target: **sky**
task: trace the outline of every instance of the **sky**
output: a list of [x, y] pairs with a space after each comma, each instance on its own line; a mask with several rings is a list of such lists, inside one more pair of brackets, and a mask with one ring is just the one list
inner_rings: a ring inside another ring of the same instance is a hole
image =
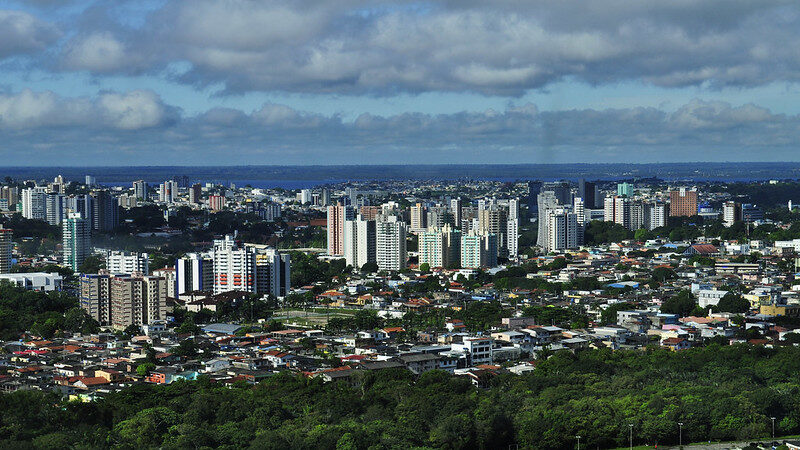
[[491, 0], [390, 1], [328, 0], [113, 0], [0, 0], [0, 156], [6, 166], [321, 164], [646, 162], [719, 161], [800, 161], [800, 2], [787, 0]]

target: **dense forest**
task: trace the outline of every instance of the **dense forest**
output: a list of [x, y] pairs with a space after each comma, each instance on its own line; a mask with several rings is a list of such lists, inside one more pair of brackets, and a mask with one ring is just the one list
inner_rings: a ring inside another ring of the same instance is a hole
[[764, 437], [770, 434], [770, 417], [776, 417], [776, 434], [800, 433], [800, 347], [772, 349], [740, 345], [723, 347], [714, 345], [680, 352], [662, 350], [632, 351], [588, 350], [574, 354], [562, 350], [541, 361], [533, 372], [522, 376], [497, 375], [486, 389], [475, 388], [466, 378], [435, 371], [416, 377], [404, 370], [359, 373], [353, 383], [328, 383], [289, 374], [277, 375], [255, 386], [241, 384], [230, 388], [202, 379], [196, 382], [180, 382], [167, 386], [137, 385], [93, 403], [64, 403], [54, 394], [21, 391], [0, 396], [0, 448], [24, 448], [28, 442], [39, 448], [84, 448], [328, 448], [332, 449], [429, 447], [436, 448], [505, 448], [514, 442], [525, 448], [572, 449], [578, 434], [589, 448], [608, 448], [627, 444], [629, 424], [633, 425], [634, 444], [677, 444], [679, 422], [683, 422], [683, 442]]

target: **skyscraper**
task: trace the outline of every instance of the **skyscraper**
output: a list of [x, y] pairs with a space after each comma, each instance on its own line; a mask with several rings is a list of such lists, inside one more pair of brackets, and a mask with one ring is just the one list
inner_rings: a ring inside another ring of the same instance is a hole
[[381, 216], [376, 223], [376, 261], [380, 270], [389, 270], [398, 271], [405, 268], [407, 259], [406, 242], [407, 228], [405, 222], [400, 221], [397, 216]]
[[346, 220], [343, 231], [343, 237], [344, 245], [343, 254], [347, 264], [359, 270], [365, 264], [369, 262], [376, 262], [376, 222], [373, 220], [366, 220], [363, 216], [359, 215], [353, 220]]
[[456, 198], [450, 200], [450, 210], [453, 215], [453, 220], [455, 227], [460, 228], [462, 220], [462, 209], [463, 203], [460, 197]]
[[422, 232], [426, 230], [428, 226], [427, 221], [427, 212], [425, 206], [421, 203], [417, 203], [410, 207], [410, 231], [413, 233], [417, 233]]
[[213, 290], [214, 294], [230, 291], [256, 292], [256, 253], [253, 248], [240, 245], [229, 234], [222, 239], [213, 241], [213, 267], [214, 279]]
[[202, 196], [202, 189], [200, 183], [195, 183], [190, 187], [189, 192], [189, 202], [193, 204], [200, 204]]
[[10, 273], [12, 263], [13, 235], [13, 231], [9, 229], [0, 228], [0, 273]]
[[47, 188], [38, 186], [31, 188], [23, 189], [22, 194], [22, 215], [27, 219], [47, 220], [46, 198], [47, 194]]
[[497, 264], [497, 236], [492, 234], [487, 235], [472, 232], [461, 235], [461, 268], [470, 268], [495, 267]]
[[71, 268], [74, 272], [78, 272], [79, 268], [90, 253], [90, 227], [88, 223], [81, 213], [77, 213], [71, 212], [63, 222], [62, 228], [63, 232], [63, 264]]
[[130, 276], [116, 276], [111, 279], [111, 290], [110, 307], [111, 323], [114, 329], [124, 329], [131, 325], [141, 325], [151, 323], [157, 320], [162, 320], [166, 319], [167, 306], [166, 302], [167, 292], [166, 280], [160, 277], [150, 276], [134, 275]]
[[214, 278], [212, 255], [208, 254], [194, 253], [188, 253], [182, 257], [177, 259], [175, 264], [176, 274], [176, 295], [197, 291], [208, 291], [213, 290]]
[[118, 251], [108, 251], [106, 254], [106, 267], [109, 272], [113, 274], [131, 274], [136, 273], [149, 274], [149, 258], [147, 253], [142, 253]]
[[511, 199], [509, 202], [509, 206], [506, 225], [506, 231], [505, 235], [506, 241], [506, 246], [509, 258], [516, 258], [519, 253], [519, 199]]
[[629, 197], [629, 198], [633, 196], [633, 187], [630, 183], [624, 182], [622, 183], [618, 183], [617, 186], [617, 195], [620, 196]]
[[327, 216], [327, 246], [328, 254], [334, 256], [344, 256], [344, 223], [348, 220], [352, 220], [353, 216], [353, 209], [339, 203], [328, 207]]
[[221, 195], [209, 195], [209, 206], [212, 211], [220, 211], [225, 208], [226, 200], [225, 196]]
[[172, 180], [167, 180], [160, 184], [159, 191], [159, 200], [160, 202], [169, 204], [174, 202], [177, 197], [179, 188], [177, 182]]
[[117, 228], [119, 224], [119, 201], [107, 190], [101, 190], [92, 193], [93, 202], [91, 219], [92, 225], [92, 229], [102, 232], [110, 232]]
[[134, 195], [137, 199], [146, 200], [148, 199], [148, 186], [146, 182], [142, 180], [137, 180], [132, 183], [134, 192]]
[[537, 245], [543, 248], [547, 248], [548, 245], [547, 241], [549, 234], [547, 230], [547, 219], [549, 210], [558, 208], [559, 204], [554, 192], [550, 191], [542, 191], [538, 196], [538, 222]]
[[697, 208], [698, 198], [696, 190], [689, 190], [681, 186], [678, 190], [670, 191], [669, 195], [670, 197], [670, 216], [681, 216], [688, 217], [697, 215], [698, 210]]
[[51, 225], [57, 226], [61, 224], [64, 214], [64, 196], [57, 193], [47, 193], [45, 197], [46, 221]]
[[419, 235], [419, 260], [420, 264], [426, 263], [431, 267], [437, 267], [446, 268], [454, 266], [460, 263], [461, 232], [452, 228], [449, 224], [441, 228], [430, 228]]
[[545, 248], [548, 252], [562, 250], [571, 248], [575, 248], [579, 245], [578, 240], [578, 232], [577, 215], [567, 209], [554, 209], [548, 211], [547, 222], [547, 231], [548, 233], [547, 244]]
[[578, 191], [577, 196], [583, 199], [585, 207], [591, 209], [602, 207], [602, 205], [598, 205], [599, 195], [597, 186], [595, 182], [589, 182], [582, 178], [578, 182]]

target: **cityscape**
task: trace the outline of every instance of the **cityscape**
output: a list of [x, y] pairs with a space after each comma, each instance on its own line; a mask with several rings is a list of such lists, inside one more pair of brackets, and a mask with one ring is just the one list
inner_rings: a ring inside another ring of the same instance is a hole
[[476, 1], [418, 0], [0, 0], [0, 449], [263, 449], [800, 450], [800, 16], [800, 4], [781, 0], [644, 0]]

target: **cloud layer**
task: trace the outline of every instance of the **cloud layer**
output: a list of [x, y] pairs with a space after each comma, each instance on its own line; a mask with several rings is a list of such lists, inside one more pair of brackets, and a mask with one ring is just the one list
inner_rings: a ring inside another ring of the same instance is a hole
[[5, 39], [0, 30], [0, 57], [47, 48], [57, 61], [54, 70], [125, 74], [159, 73], [174, 63], [186, 64], [188, 69], [174, 76], [177, 81], [200, 86], [221, 84], [227, 92], [276, 91], [390, 96], [398, 92], [470, 92], [516, 96], [559, 80], [576, 79], [597, 85], [639, 79], [657, 86], [756, 86], [776, 81], [797, 81], [800, 74], [800, 55], [795, 44], [800, 39], [800, 3], [786, 0], [680, 0], [665, 2], [617, 0], [537, 0], [527, 1], [499, 0], [491, 2], [432, 0], [421, 2], [346, 0], [334, 2], [319, 0], [166, 0], [161, 7], [144, 14], [141, 25], [124, 24], [115, 10], [135, 2], [99, 2], [73, 21], [78, 25], [61, 30], [68, 37], [51, 46], [58, 30], [26, 13], [0, 12], [0, 28], [14, 34]]
[[[781, 160], [793, 155], [795, 143], [800, 139], [800, 117], [777, 114], [752, 104], [735, 107], [725, 102], [693, 101], [670, 113], [653, 108], [557, 111], [541, 111], [533, 104], [503, 110], [439, 115], [407, 113], [386, 117], [364, 114], [351, 121], [268, 103], [251, 113], [219, 107], [193, 117], [182, 117], [177, 107], [166, 105], [157, 95], [149, 91], [105, 92], [95, 97], [63, 98], [51, 92], [25, 91], [0, 96], [0, 138], [5, 142], [0, 153], [10, 164], [31, 163], [29, 148], [37, 149], [48, 163], [70, 163], [75, 152], [92, 152], [103, 159], [96, 162], [125, 164], [156, 160], [161, 163], [226, 164], [297, 164], [313, 162], [360, 163], [405, 162], [410, 161], [435, 163], [486, 162], [543, 162], [631, 161], [632, 156], [651, 161], [670, 161], [682, 153], [686, 160], [727, 160], [734, 159]], [[704, 154], [697, 149], [717, 149]]]

